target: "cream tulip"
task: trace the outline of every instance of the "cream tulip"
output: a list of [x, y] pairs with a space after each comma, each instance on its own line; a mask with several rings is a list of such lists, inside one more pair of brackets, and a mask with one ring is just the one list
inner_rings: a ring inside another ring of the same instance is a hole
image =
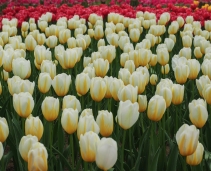
[[40, 73], [38, 79], [38, 88], [41, 93], [47, 93], [49, 90], [51, 86], [52, 82], [52, 80], [49, 73]]
[[31, 68], [30, 61], [25, 59], [26, 58], [15, 58], [17, 59], [13, 59], [12, 64], [12, 68], [13, 74], [18, 76], [23, 79], [26, 79], [30, 77], [31, 73]]
[[60, 104], [59, 103], [59, 99], [57, 98], [52, 97], [48, 96], [43, 100], [41, 107], [42, 112], [46, 120], [50, 122], [50, 121], [54, 121], [58, 116], [59, 112], [60, 107], [59, 109]]
[[[99, 25], [95, 27], [94, 32], [94, 37], [97, 41], [98, 40], [104, 37], [103, 27]], [[90, 35], [90, 37], [91, 37], [91, 36]]]
[[50, 74], [51, 78], [51, 79], [55, 79], [54, 78], [56, 75], [56, 64], [54, 63], [52, 62], [54, 61], [44, 60], [43, 61], [40, 68], [42, 74], [43, 73], [45, 72]]
[[130, 30], [129, 34], [130, 38], [132, 41], [133, 42], [138, 42], [139, 40], [140, 34], [140, 30], [136, 28], [134, 28]]
[[80, 73], [82, 74], [78, 74], [76, 77], [75, 84], [77, 93], [81, 95], [84, 95], [89, 91], [90, 87], [91, 81], [87, 73]]
[[28, 35], [25, 40], [26, 49], [30, 51], [33, 51], [35, 48], [37, 44], [36, 40], [34, 39], [32, 35]]
[[34, 107], [34, 101], [32, 95], [28, 92], [22, 92], [18, 94], [14, 94], [13, 97], [13, 106], [15, 110], [20, 117], [26, 118], [31, 114]]
[[200, 47], [195, 47], [194, 50], [194, 54], [197, 59], [198, 59], [202, 58], [203, 54], [201, 52]]
[[6, 141], [7, 138], [9, 134], [9, 129], [7, 121], [4, 117], [0, 117], [0, 134], [1, 134], [0, 138], [0, 142], [3, 143], [5, 141]]
[[178, 145], [179, 151], [182, 156], [187, 156], [192, 155], [195, 151], [197, 147], [199, 136], [199, 130], [193, 125], [190, 126], [186, 124], [183, 124], [179, 129], [176, 134], [176, 140]]
[[172, 89], [172, 102], [174, 105], [178, 105], [182, 103], [184, 96], [184, 85], [177, 84], [173, 84]]
[[192, 80], [196, 79], [199, 73], [200, 69], [200, 64], [198, 60], [194, 59], [191, 59], [187, 60], [186, 64], [188, 65], [190, 73], [189, 71], [189, 75], [188, 78]]
[[202, 62], [201, 69], [203, 74], [206, 75], [211, 79], [211, 60], [207, 59], [204, 59], [203, 64]]
[[58, 45], [57, 44], [58, 38], [57, 37], [53, 35], [54, 36], [49, 36], [46, 40], [46, 44], [49, 48], [53, 48]]
[[187, 65], [179, 64], [181, 65], [177, 65], [175, 69], [174, 73], [177, 83], [182, 84], [184, 84], [186, 82], [190, 72], [189, 67]]
[[119, 106], [117, 113], [117, 121], [120, 126], [121, 127], [125, 130], [126, 130], [132, 127], [138, 119], [139, 115], [139, 106], [137, 102], [133, 103], [129, 100], [124, 101], [126, 102], [120, 101]]
[[56, 75], [52, 81], [52, 85], [54, 90], [58, 96], [64, 96], [68, 93], [71, 82], [71, 76], [64, 73]]
[[52, 60], [52, 55], [50, 50], [48, 49], [46, 49], [46, 47], [42, 45], [43, 46], [37, 45], [35, 48], [34, 52], [34, 56], [37, 64], [40, 65], [42, 65], [40, 64], [44, 61], [42, 60]]
[[196, 79], [196, 85], [199, 93], [202, 98], [203, 96], [203, 92], [204, 88], [207, 84], [211, 84], [211, 82], [208, 76], [207, 75], [203, 75], [198, 79]]
[[126, 68], [120, 68], [120, 69], [118, 73], [118, 79], [121, 79], [124, 83], [124, 85], [128, 85], [129, 83], [129, 79], [131, 75], [128, 69]]
[[157, 121], [161, 120], [161, 119], [163, 116], [166, 110], [166, 103], [164, 98], [163, 97], [163, 96], [158, 95], [154, 95], [149, 101], [148, 105], [147, 114], [148, 118], [153, 121]]
[[81, 106], [80, 102], [75, 96], [71, 95], [66, 95], [66, 97], [65, 95], [63, 99], [62, 108], [63, 110], [67, 108], [71, 108], [75, 110], [77, 109], [79, 113], [80, 111], [81, 113]]
[[26, 118], [25, 125], [25, 135], [29, 135], [36, 136], [38, 138], [38, 142], [40, 140], [43, 134], [43, 130], [44, 128], [42, 122], [37, 115], [37, 117], [35, 117], [31, 116], [33, 115], [28, 115], [30, 116]]
[[115, 33], [110, 33], [112, 34], [108, 34], [106, 37], [107, 40], [109, 44], [114, 46], [117, 47], [118, 47], [119, 37], [119, 35]]
[[175, 45], [175, 42], [170, 38], [165, 38], [164, 42], [166, 45], [169, 53], [170, 52], [171, 52]]
[[25, 135], [27, 136], [23, 136], [20, 141], [19, 146], [19, 152], [21, 156], [24, 160], [24, 161], [28, 162], [28, 154], [30, 150], [30, 149], [35, 142], [38, 142], [38, 138], [36, 136], [30, 135]]
[[152, 54], [151, 50], [143, 49], [139, 49], [138, 52], [138, 57], [139, 65], [142, 66], [146, 66], [149, 62], [151, 58]]
[[116, 141], [111, 138], [102, 138], [98, 144], [97, 143], [96, 154], [96, 164], [100, 169], [104, 170], [108, 170], [113, 167], [117, 160], [117, 145]]
[[98, 50], [101, 54], [101, 55], [104, 60], [108, 60], [109, 64], [112, 63], [116, 56], [116, 50], [115, 46], [111, 45], [106, 45], [108, 46], [102, 46], [98, 48]]
[[129, 83], [135, 87], [136, 85], [138, 88], [138, 94], [140, 94], [144, 92], [145, 90], [145, 86], [146, 88], [147, 81], [146, 76], [147, 78], [146, 74], [141, 73], [143, 72], [138, 71], [134, 71], [129, 78]]
[[139, 108], [139, 112], [144, 112], [147, 108], [147, 96], [145, 95], [138, 95], [138, 100]]
[[107, 73], [109, 69], [109, 64], [108, 60], [105, 60], [101, 58], [94, 60], [93, 62], [95, 70], [95, 72], [96, 76], [100, 77], [104, 77]]
[[152, 74], [150, 77], [150, 84], [154, 86], [155, 84], [156, 86], [157, 82], [158, 78], [156, 74]]
[[118, 94], [118, 98], [119, 100], [125, 102], [123, 101], [129, 100], [133, 103], [137, 102], [138, 89], [137, 85], [136, 87], [134, 87], [130, 84], [126, 85], [128, 86], [124, 86], [119, 89]]
[[78, 111], [76, 108], [75, 110], [71, 108], [65, 108], [62, 113], [61, 120], [61, 124], [63, 128], [65, 131], [66, 132], [69, 134], [73, 134], [76, 130], [78, 125]]
[[169, 53], [167, 49], [168, 48], [160, 48], [162, 49], [158, 49], [157, 54], [157, 60], [159, 64], [163, 66], [167, 64], [169, 61]]
[[131, 75], [135, 70], [135, 65], [133, 60], [127, 60], [125, 63], [124, 68], [126, 68], [130, 71]]
[[97, 114], [96, 122], [98, 125], [100, 129], [100, 133], [103, 137], [107, 137], [111, 135], [113, 131], [113, 116], [112, 112], [108, 112], [107, 110], [100, 110], [102, 111], [98, 111], [98, 116]]

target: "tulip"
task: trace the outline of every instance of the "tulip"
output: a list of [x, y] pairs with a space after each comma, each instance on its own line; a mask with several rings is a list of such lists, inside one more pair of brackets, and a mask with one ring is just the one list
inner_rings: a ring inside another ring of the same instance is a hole
[[184, 84], [186, 82], [190, 72], [189, 67], [186, 65], [180, 64], [182, 65], [177, 65], [175, 69], [174, 73], [177, 83], [182, 84]]
[[126, 102], [120, 101], [119, 106], [117, 113], [117, 121], [120, 126], [125, 130], [126, 130], [132, 127], [138, 119], [139, 115], [139, 106], [137, 102], [133, 103], [129, 100], [124, 101]]
[[201, 128], [204, 126], [208, 118], [207, 104], [206, 103], [203, 99], [197, 99], [199, 100], [194, 100], [190, 103], [189, 104], [189, 112], [190, 112], [189, 116], [191, 121], [196, 127]]
[[32, 95], [28, 92], [22, 92], [18, 94], [14, 94], [13, 97], [13, 106], [18, 115], [24, 118], [26, 118], [31, 114], [34, 107], [34, 101]]
[[2, 117], [0, 117], [0, 136], [1, 134], [0, 138], [0, 142], [3, 143], [5, 141], [6, 141], [7, 138], [9, 134], [9, 129], [8, 124], [6, 119]]
[[204, 59], [203, 64], [202, 62], [201, 69], [203, 74], [206, 75], [211, 79], [211, 71], [210, 73], [211, 66], [210, 68], [211, 64], [211, 60], [207, 59]]
[[91, 79], [90, 93], [93, 100], [98, 102], [102, 100], [104, 98], [107, 88], [104, 80], [100, 77], [96, 77]]
[[2, 143], [1, 141], [0, 144], [0, 162], [3, 156], [4, 150]]
[[93, 65], [94, 63], [95, 72], [96, 76], [103, 77], [105, 76], [109, 69], [109, 64], [108, 60], [105, 60], [101, 58], [94, 60]]
[[179, 151], [182, 156], [187, 156], [192, 155], [195, 151], [197, 147], [199, 136], [199, 130], [193, 125], [190, 126], [186, 124], [183, 124], [179, 129], [176, 134], [176, 140], [178, 145]]
[[41, 72], [44, 73], [45, 72], [50, 74], [51, 78], [51, 79], [55, 79], [54, 78], [56, 75], [56, 67], [55, 63], [54, 63], [51, 61], [47, 60], [43, 60], [43, 61], [40, 68]]
[[203, 92], [204, 88], [207, 84], [211, 84], [211, 82], [208, 76], [207, 75], [203, 75], [198, 79], [196, 79], [196, 85], [198, 90], [201, 97], [203, 97], [202, 90]]
[[125, 45], [128, 43], [130, 43], [130, 40], [128, 36], [121, 36], [119, 39], [119, 47], [123, 50]]
[[67, 69], [72, 68], [74, 67], [78, 60], [78, 56], [79, 56], [77, 51], [74, 49], [67, 49], [64, 53], [63, 55], [59, 55], [59, 62], [63, 69]]
[[183, 100], [184, 96], [184, 85], [177, 84], [173, 84], [172, 89], [172, 103], [175, 105], [181, 104]]
[[104, 39], [100, 39], [97, 44], [98, 49], [100, 48], [98, 47], [105, 46], [105, 40]]
[[162, 48], [158, 50], [157, 53], [157, 57], [158, 63], [159, 63], [163, 66], [167, 64], [169, 61], [169, 53], [167, 49], [168, 48]]
[[158, 79], [156, 74], [152, 74], [150, 77], [150, 84], [152, 85], [156, 85], [157, 83], [157, 79]]
[[40, 64], [44, 61], [42, 60], [52, 60], [51, 51], [48, 50], [50, 49], [46, 49], [45, 46], [41, 45], [43, 46], [37, 45], [35, 48], [34, 52], [34, 56], [37, 64], [40, 65], [42, 65]]
[[80, 141], [80, 139], [82, 137], [79, 137], [87, 132], [92, 131], [96, 133], [97, 134], [99, 134], [100, 130], [100, 129], [97, 123], [95, 122], [94, 117], [92, 113], [90, 115], [90, 113], [86, 115], [86, 114], [80, 116], [78, 124], [77, 132], [77, 136]]
[[[84, 51], [87, 47], [85, 39], [80, 37], [81, 38], [77, 38], [76, 41], [76, 43], [77, 47], [81, 47]], [[77, 37], [78, 37], [78, 36], [77, 35]]]
[[117, 145], [116, 141], [115, 141], [111, 138], [102, 138], [98, 144], [97, 143], [96, 156], [96, 163], [99, 168], [103, 170], [108, 170], [113, 167], [117, 160]]
[[76, 108], [75, 110], [71, 108], [67, 108], [63, 110], [61, 118], [61, 124], [63, 128], [68, 134], [72, 134], [76, 131], [78, 124], [78, 111]]
[[[99, 25], [95, 27], [94, 34], [94, 38], [97, 40], [101, 39], [101, 37], [102, 39], [104, 35], [103, 28], [103, 27]], [[91, 37], [91, 36], [90, 35], [90, 37]]]
[[109, 44], [114, 46], [117, 47], [118, 47], [119, 35], [115, 33], [110, 33], [112, 34], [107, 34], [107, 36], [106, 37]]
[[162, 96], [165, 100], [166, 104], [166, 108], [170, 106], [172, 99], [172, 91], [170, 87], [162, 85], [162, 88], [158, 83], [157, 88], [155, 94], [158, 95]]
[[147, 108], [147, 99], [146, 95], [138, 95], [138, 100], [139, 108], [139, 112], [144, 112]]
[[6, 43], [7, 45], [9, 38], [8, 32], [2, 32], [1, 31], [0, 36], [2, 39], [5, 45]]
[[132, 28], [134, 29], [131, 29], [129, 33], [130, 37], [130, 38], [132, 41], [133, 42], [138, 42], [140, 35], [140, 30], [136, 28]]
[[126, 85], [128, 86], [124, 86], [119, 89], [118, 94], [118, 98], [119, 100], [125, 102], [123, 101], [129, 100], [133, 103], [135, 103], [137, 100], [138, 89], [137, 85], [136, 87], [134, 87], [130, 84]]
[[129, 54], [127, 53], [122, 53], [120, 56], [120, 64], [123, 68], [125, 65], [125, 63], [128, 59], [129, 61]]
[[7, 72], [11, 72], [12, 71], [12, 67], [13, 55], [13, 50], [9, 50], [11, 49], [7, 50], [0, 53], [3, 53], [3, 55], [1, 55], [1, 62], [3, 65], [3, 69]]
[[18, 59], [13, 59], [12, 64], [12, 68], [13, 74], [18, 76], [23, 79], [26, 79], [30, 77], [31, 73], [31, 68], [30, 61], [25, 59], [26, 58], [16, 58]]
[[163, 116], [165, 112], [166, 108], [166, 103], [164, 98], [163, 97], [163, 96], [158, 95], [154, 95], [150, 100], [148, 104], [148, 108], [147, 113], [148, 118], [153, 121], [157, 121], [161, 120], [161, 119]]
[[100, 129], [100, 133], [103, 137], [107, 137], [111, 135], [113, 131], [113, 115], [112, 113], [107, 111], [108, 110], [100, 110], [102, 111], [98, 111], [98, 115], [96, 119], [96, 123], [97, 123]]
[[116, 51], [115, 46], [109, 45], [105, 46], [99, 47], [99, 50], [98, 50], [101, 54], [101, 55], [104, 60], [108, 60], [109, 63], [113, 63], [111, 62], [115, 59], [116, 55]]
[[152, 54], [150, 50], [144, 49], [139, 49], [138, 51], [138, 55], [139, 65], [144, 66], [146, 66], [149, 62], [151, 58]]
[[82, 74], [78, 74], [76, 77], [75, 84], [77, 93], [81, 95], [84, 95], [89, 91], [90, 87], [91, 81], [87, 73], [80, 73]]
[[33, 51], [35, 48], [37, 44], [36, 40], [34, 39], [32, 35], [28, 35], [25, 40], [26, 49], [30, 51]]
[[124, 68], [120, 68], [118, 75], [118, 79], [121, 79], [124, 83], [124, 85], [128, 85], [129, 83], [129, 79], [131, 75], [128, 69]]
[[169, 53], [170, 52], [171, 52], [174, 47], [175, 43], [174, 40], [173, 40], [170, 38], [165, 38], [164, 42], [166, 45]]
[[59, 42], [62, 44], [66, 43], [69, 38], [70, 38], [71, 34], [71, 33], [69, 29], [64, 29], [60, 31], [59, 34]]
[[54, 36], [49, 36], [46, 40], [46, 45], [50, 48], [54, 48], [57, 44], [58, 38], [57, 37], [53, 35]]
[[200, 64], [198, 60], [194, 59], [189, 59], [186, 64], [188, 65], [190, 72], [188, 78], [192, 80], [197, 78], [198, 74], [200, 70]]
[[66, 95], [65, 97], [64, 95], [62, 106], [63, 111], [65, 108], [71, 108], [75, 110], [77, 109], [79, 113], [80, 111], [81, 113], [81, 106], [80, 102], [75, 96], [71, 95]]
[[53, 121], [58, 117], [59, 111], [59, 99], [57, 98], [52, 97], [48, 96], [50, 97], [45, 97], [45, 99], [43, 101], [41, 106], [42, 112], [44, 116], [47, 121]]
[[153, 54], [152, 53], [149, 63], [150, 66], [156, 66], [157, 62], [157, 55]]
[[39, 143], [40, 142], [35, 142], [31, 147], [31, 148], [28, 153], [28, 171], [32, 171], [37, 170], [47, 171], [48, 169], [48, 165], [47, 161], [48, 155], [47, 151], [43, 144]]
[[84, 68], [83, 73], [87, 73], [88, 74], [90, 79], [93, 79], [91, 78], [95, 77], [95, 71], [94, 67], [88, 66]]
[[186, 162], [187, 164], [195, 166], [195, 165], [199, 165], [201, 162], [203, 158], [204, 150], [204, 148], [202, 144], [198, 142], [197, 148], [196, 149], [194, 153], [193, 154], [186, 157]]
[[85, 134], [80, 136], [80, 140], [79, 143], [81, 155], [83, 160], [87, 162], [91, 162], [95, 161], [96, 155], [96, 151], [97, 145], [100, 141], [100, 140], [99, 136], [95, 133], [91, 131], [90, 131], [86, 133]]
[[131, 75], [135, 70], [135, 65], [133, 60], [127, 60], [125, 63], [124, 68], [126, 68], [130, 71]]
[[42, 122], [37, 115], [37, 117], [34, 117], [31, 115], [26, 119], [25, 124], [25, 134], [28, 135], [29, 135], [29, 134], [37, 137], [39, 142], [39, 140], [40, 140], [43, 134], [43, 126]]
[[22, 158], [27, 162], [28, 162], [28, 154], [31, 148], [34, 143], [38, 142], [38, 138], [36, 136], [30, 135], [25, 135], [27, 136], [23, 136], [20, 141], [19, 146], [19, 151]]
[[109, 82], [109, 87], [107, 89], [109, 88], [111, 94], [114, 99], [114, 100], [119, 101], [118, 94], [119, 89], [123, 87], [124, 85], [123, 81], [121, 79], [113, 78], [113, 80], [110, 84]]
[[42, 34], [37, 34], [37, 44], [40, 45], [44, 45], [45, 41], [46, 41], [46, 37], [44, 33], [40, 33]]
[[40, 73], [38, 79], [38, 88], [41, 93], [47, 93], [49, 90], [51, 86], [52, 80], [49, 73]]
[[38, 21], [38, 26], [42, 32], [45, 32], [46, 27], [47, 29], [48, 23], [45, 21]]
[[194, 54], [197, 59], [198, 59], [202, 58], [203, 54], [201, 52], [200, 47], [195, 47], [194, 50]]
[[172, 21], [168, 29], [168, 33], [171, 34], [176, 34], [179, 29], [179, 28], [181, 24], [180, 23], [179, 25], [177, 21], [173, 21], [173, 23]]
[[206, 84], [203, 89], [202, 92], [202, 94], [204, 98], [209, 105], [211, 105], [211, 101], [210, 97], [211, 93], [211, 84]]
[[54, 90], [58, 96], [64, 96], [68, 93], [71, 82], [71, 76], [64, 73], [56, 75], [52, 81], [52, 85]]

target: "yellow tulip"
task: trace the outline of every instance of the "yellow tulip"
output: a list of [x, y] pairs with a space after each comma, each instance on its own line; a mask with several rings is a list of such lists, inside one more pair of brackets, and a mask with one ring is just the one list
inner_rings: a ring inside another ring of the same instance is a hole
[[25, 40], [26, 49], [30, 51], [33, 51], [35, 48], [37, 44], [36, 40], [34, 39], [32, 35], [28, 35]]
[[2, 117], [0, 117], [0, 136], [1, 134], [0, 138], [0, 142], [3, 143], [5, 141], [6, 141], [7, 138], [9, 134], [9, 129], [8, 124], [6, 119]]
[[100, 77], [104, 77], [107, 73], [109, 69], [109, 63], [107, 59], [105, 60], [101, 58], [94, 60], [93, 62], [95, 70], [95, 72], [96, 76]]
[[144, 112], [147, 108], [147, 99], [146, 95], [138, 95], [138, 100], [139, 108], [139, 112]]
[[158, 79], [156, 74], [152, 74], [150, 77], [150, 84], [152, 85], [156, 85], [157, 83], [157, 79]]
[[80, 73], [82, 74], [78, 74], [76, 77], [75, 84], [77, 93], [81, 95], [84, 95], [89, 91], [90, 87], [91, 81], [87, 73]]
[[173, 84], [172, 89], [172, 103], [175, 105], [181, 104], [183, 100], [184, 96], [184, 85], [177, 84]]

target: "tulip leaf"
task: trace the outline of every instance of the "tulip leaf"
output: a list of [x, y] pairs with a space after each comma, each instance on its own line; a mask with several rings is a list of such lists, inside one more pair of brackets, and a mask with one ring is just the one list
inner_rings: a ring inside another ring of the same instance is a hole
[[178, 148], [176, 144], [173, 144], [173, 146], [168, 157], [169, 159], [167, 165], [167, 170], [165, 171], [176, 171], [177, 162], [178, 156], [178, 152], [179, 154]]
[[162, 152], [161, 148], [158, 148], [158, 149], [155, 154], [152, 161], [153, 161], [153, 165], [152, 163], [148, 169], [150, 171], [157, 171], [158, 160], [160, 155], [160, 152]]
[[205, 151], [205, 153], [204, 157], [208, 167], [209, 167], [209, 170], [211, 170], [211, 152], [207, 151]]
[[52, 146], [52, 149], [59, 155], [61, 160], [65, 163], [68, 168], [68, 169], [73, 170], [73, 169], [69, 163], [70, 162], [66, 160], [66, 156], [65, 158], [62, 153], [59, 152], [61, 151], [59, 151], [55, 148]]

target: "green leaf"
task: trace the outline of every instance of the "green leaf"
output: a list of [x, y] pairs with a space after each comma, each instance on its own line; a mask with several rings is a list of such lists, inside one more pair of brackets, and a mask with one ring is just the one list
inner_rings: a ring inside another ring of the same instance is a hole
[[176, 171], [177, 162], [178, 158], [178, 152], [179, 154], [178, 148], [176, 144], [173, 144], [173, 146], [170, 153], [168, 158], [169, 158], [167, 165], [167, 170], [165, 171]]
[[150, 171], [157, 171], [157, 168], [159, 156], [161, 151], [162, 151], [161, 148], [158, 148], [158, 149], [155, 154], [152, 161], [153, 161], [153, 164], [150, 165], [150, 168], [147, 169]]

